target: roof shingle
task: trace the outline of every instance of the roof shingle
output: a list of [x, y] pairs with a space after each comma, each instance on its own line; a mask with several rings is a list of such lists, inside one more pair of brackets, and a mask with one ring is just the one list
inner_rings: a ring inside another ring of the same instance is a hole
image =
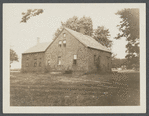
[[50, 44], [50, 42], [46, 42], [44, 43], [40, 43], [30, 48], [23, 53], [23, 54], [30, 53], [44, 52]]
[[[86, 46], [92, 48], [105, 51], [107, 52], [111, 52], [108, 48], [102, 45], [96, 41], [96, 40], [89, 36], [85, 35], [83, 35], [83, 34], [72, 30], [65, 27], [65, 29], [69, 32], [77, 39]], [[53, 43], [52, 41], [52, 43], [48, 42], [44, 42], [46, 43], [40, 43], [30, 48], [23, 53], [23, 54], [30, 53], [45, 52], [45, 51], [48, 47], [49, 45]]]
[[65, 29], [78, 39], [78, 40], [86, 46], [92, 48], [105, 51], [107, 52], [111, 52], [108, 48], [102, 45], [101, 44], [91, 37], [86, 35], [83, 35], [83, 34], [72, 30], [65, 27]]

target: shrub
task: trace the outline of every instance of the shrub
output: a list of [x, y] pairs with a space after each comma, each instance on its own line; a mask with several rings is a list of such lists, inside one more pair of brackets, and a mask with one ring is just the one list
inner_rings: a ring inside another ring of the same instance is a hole
[[71, 70], [65, 70], [64, 74], [72, 74], [73, 71]]

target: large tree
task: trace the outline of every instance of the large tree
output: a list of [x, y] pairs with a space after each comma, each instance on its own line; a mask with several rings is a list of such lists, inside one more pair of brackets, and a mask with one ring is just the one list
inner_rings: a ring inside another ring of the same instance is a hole
[[10, 66], [11, 68], [11, 63], [13, 63], [13, 61], [17, 61], [18, 63], [18, 56], [14, 50], [12, 49], [10, 49]]
[[28, 21], [31, 17], [36, 16], [42, 13], [43, 13], [43, 9], [28, 9], [26, 13], [22, 12], [22, 14], [23, 16], [21, 21], [20, 22], [26, 23], [27, 21], [27, 19]]
[[120, 11], [117, 12], [116, 15], [120, 15], [120, 17], [122, 20], [120, 23], [120, 25], [118, 25], [120, 33], [119, 32], [116, 38], [116, 39], [120, 39], [121, 37], [125, 37], [128, 42], [128, 44], [126, 46], [127, 50], [126, 51], [127, 55], [125, 57], [127, 58], [128, 62], [128, 68], [138, 68], [139, 66], [139, 56], [140, 58], [139, 43], [140, 36], [139, 33], [140, 33], [139, 30], [139, 9], [134, 8], [130, 9], [131, 8], [127, 9], [124, 9]]
[[112, 42], [113, 41], [109, 40], [110, 34], [109, 29], [107, 29], [103, 26], [98, 26], [98, 28], [96, 29], [94, 29], [94, 33], [93, 36], [95, 40], [96, 40], [104, 46], [109, 47], [107, 48], [111, 48], [112, 44]]
[[81, 18], [79, 20], [77, 16], [72, 16], [74, 17], [70, 18], [65, 22], [61, 22], [61, 27], [57, 29], [57, 30], [54, 35], [54, 38], [57, 37], [62, 30], [63, 27], [66, 27], [75, 31], [79, 32], [81, 27], [83, 27], [85, 30], [85, 34], [91, 36], [92, 36], [93, 31], [93, 27], [92, 20], [90, 17], [86, 17], [84, 16]]

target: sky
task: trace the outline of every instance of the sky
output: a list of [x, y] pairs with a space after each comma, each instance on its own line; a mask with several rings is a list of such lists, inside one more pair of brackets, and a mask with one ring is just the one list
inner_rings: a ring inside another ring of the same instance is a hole
[[[3, 29], [4, 37], [3, 39], [7, 38], [10, 46], [17, 53], [19, 58], [19, 62], [15, 62], [12, 64], [12, 68], [21, 68], [21, 59], [22, 53], [37, 43], [37, 36], [38, 38], [39, 36], [41, 44], [43, 42], [51, 42], [53, 38], [53, 36], [57, 29], [61, 26], [61, 22], [63, 22], [68, 21], [66, 20], [73, 17], [74, 16], [78, 16], [76, 17], [80, 18], [84, 16], [89, 17], [92, 19], [93, 25], [93, 29], [95, 29], [99, 26], [103, 26], [108, 29], [109, 29], [111, 35], [110, 40], [112, 40], [113, 41], [112, 52], [118, 55], [115, 57], [120, 58], [125, 58], [126, 52], [125, 54], [126, 49], [125, 44], [126, 46], [127, 42], [125, 38], [121, 38], [119, 41], [113, 38], [116, 37], [119, 32], [117, 25], [119, 25], [121, 20], [119, 16], [114, 14], [116, 13], [116, 12], [125, 8], [137, 8], [138, 4], [133, 5], [129, 4], [113, 4], [115, 3], [107, 4], [99, 4], [95, 3], [93, 4], [4, 4], [3, 7]], [[43, 9], [43, 13], [37, 16], [33, 17], [30, 18], [27, 22], [28, 23], [20, 23], [22, 16], [22, 12], [26, 12], [27, 10], [28, 9]]]

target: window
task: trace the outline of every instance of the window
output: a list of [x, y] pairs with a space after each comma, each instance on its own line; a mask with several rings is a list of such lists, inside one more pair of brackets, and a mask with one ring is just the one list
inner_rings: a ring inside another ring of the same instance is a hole
[[59, 41], [59, 45], [61, 48], [62, 41]]
[[66, 37], [66, 34], [64, 32], [63, 37]]
[[39, 64], [39, 67], [41, 67], [41, 61]]
[[37, 62], [35, 62], [34, 65], [35, 68], [37, 66]]
[[74, 66], [75, 65], [77, 64], [77, 60], [75, 58], [73, 61]]
[[96, 55], [94, 55], [94, 64], [96, 64]]
[[63, 44], [66, 48], [66, 40], [63, 40]]
[[34, 59], [34, 67], [38, 66], [37, 65], [37, 59]]
[[50, 65], [50, 60], [49, 61], [48, 59], [47, 64]]
[[74, 55], [74, 59], [76, 60], [77, 59], [77, 55]]
[[76, 65], [77, 63], [77, 55], [74, 55], [73, 64]]
[[58, 65], [61, 65], [61, 57], [59, 55], [58, 60]]

